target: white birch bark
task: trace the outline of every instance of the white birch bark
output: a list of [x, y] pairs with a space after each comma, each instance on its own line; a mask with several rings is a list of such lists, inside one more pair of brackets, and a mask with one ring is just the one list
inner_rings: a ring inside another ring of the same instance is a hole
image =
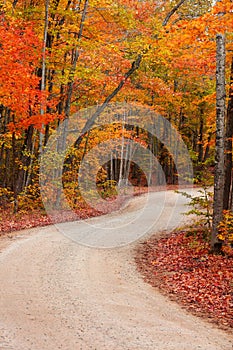
[[216, 142], [215, 165], [214, 188], [213, 220], [211, 240], [211, 246], [213, 250], [216, 250], [219, 244], [218, 237], [217, 238], [218, 230], [218, 226], [222, 218], [223, 204], [224, 176], [224, 153], [225, 131], [225, 107], [226, 99], [225, 76], [225, 59], [226, 55], [225, 48], [225, 35], [219, 33], [216, 37], [217, 50], [216, 55]]

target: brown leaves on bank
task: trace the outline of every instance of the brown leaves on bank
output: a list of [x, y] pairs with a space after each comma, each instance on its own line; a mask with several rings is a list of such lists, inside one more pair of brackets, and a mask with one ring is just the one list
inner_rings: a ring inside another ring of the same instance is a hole
[[231, 256], [213, 255], [209, 254], [210, 248], [202, 233], [198, 232], [194, 234], [189, 234], [183, 231], [173, 233], [167, 237], [159, 239], [153, 237], [140, 246], [137, 253], [136, 260], [139, 271], [143, 274], [145, 280], [153, 286], [159, 287], [163, 292], [167, 293], [174, 299], [180, 302], [198, 315], [202, 315], [207, 317], [212, 321], [226, 328], [233, 327], [233, 259]]

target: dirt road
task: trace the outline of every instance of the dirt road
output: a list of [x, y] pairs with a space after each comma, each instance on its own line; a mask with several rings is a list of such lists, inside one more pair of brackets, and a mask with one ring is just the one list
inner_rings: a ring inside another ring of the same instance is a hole
[[[140, 212], [145, 198], [136, 199], [119, 213], [91, 220], [92, 226], [88, 226], [88, 238], [86, 243], [83, 232], [87, 232], [87, 223], [78, 222], [78, 231], [83, 233], [75, 238], [74, 227], [70, 225], [72, 234], [69, 238], [58, 232], [65, 227], [47, 227], [24, 232], [24, 236], [15, 240], [0, 252], [0, 350], [95, 350], [221, 350], [232, 350], [233, 337], [203, 320], [190, 315], [175, 303], [170, 301], [144, 282], [136, 270], [133, 257], [136, 243], [121, 246], [122, 238], [113, 242], [114, 235], [107, 236], [108, 228], [100, 238], [100, 247], [106, 239], [109, 246], [118, 241], [114, 248], [103, 249], [97, 246], [98, 239], [89, 247], [76, 242], [84, 239], [84, 243], [91, 245], [90, 237], [102, 225], [106, 227], [114, 227], [130, 219], [130, 223], [118, 230], [120, 232], [129, 230], [129, 241], [133, 241], [132, 232], [138, 231], [131, 217], [132, 213]], [[173, 228], [180, 224], [181, 214], [184, 209], [184, 199], [173, 208], [178, 195], [170, 191], [168, 200], [155, 225], [150, 224], [150, 232]], [[144, 220], [151, 220], [149, 211], [143, 214]], [[151, 199], [160, 201], [159, 194], [153, 193]]]

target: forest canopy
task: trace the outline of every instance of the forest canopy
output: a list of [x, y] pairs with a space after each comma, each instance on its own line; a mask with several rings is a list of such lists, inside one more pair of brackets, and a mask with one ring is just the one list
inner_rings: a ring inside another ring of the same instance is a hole
[[[3, 207], [13, 206], [15, 212], [23, 208], [42, 207], [40, 195], [39, 176], [40, 158], [45, 149], [50, 136], [58, 127], [76, 113], [90, 107], [104, 108], [107, 103], [132, 103], [144, 106], [165, 118], [177, 131], [187, 146], [193, 165], [195, 182], [200, 181], [201, 174], [207, 167], [211, 174], [214, 166], [216, 99], [216, 34], [223, 33], [226, 37], [226, 105], [232, 104], [232, 52], [233, 4], [231, 0], [224, 0], [216, 2], [201, 0], [162, 1], [106, 0], [81, 0], [9, 1], [0, 3], [0, 70], [0, 202]], [[145, 129], [136, 127], [130, 123], [110, 125], [100, 129], [94, 125], [96, 119], [91, 115], [88, 126], [80, 120], [83, 130], [82, 137], [77, 140], [68, 157], [63, 176], [68, 198], [74, 207], [80, 204], [77, 175], [81, 163], [85, 154], [98, 144], [112, 137], [128, 140], [136, 140], [147, 148], [157, 157], [165, 175], [166, 183], [175, 184], [179, 181], [175, 164], [167, 148]], [[122, 177], [128, 177], [134, 186], [149, 185], [137, 164], [122, 163], [120, 154], [112, 156], [111, 161], [101, 164], [96, 181], [101, 190], [119, 182]], [[232, 107], [227, 110], [232, 116]], [[152, 173], [148, 182], [154, 177]]]

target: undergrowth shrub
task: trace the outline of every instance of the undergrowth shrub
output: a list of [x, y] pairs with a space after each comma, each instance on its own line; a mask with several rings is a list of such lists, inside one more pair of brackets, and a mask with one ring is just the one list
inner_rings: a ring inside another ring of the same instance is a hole
[[224, 211], [223, 212], [223, 219], [220, 223], [218, 227], [218, 238], [222, 243], [222, 251], [228, 255], [233, 255], [233, 214], [230, 210], [226, 210]]

